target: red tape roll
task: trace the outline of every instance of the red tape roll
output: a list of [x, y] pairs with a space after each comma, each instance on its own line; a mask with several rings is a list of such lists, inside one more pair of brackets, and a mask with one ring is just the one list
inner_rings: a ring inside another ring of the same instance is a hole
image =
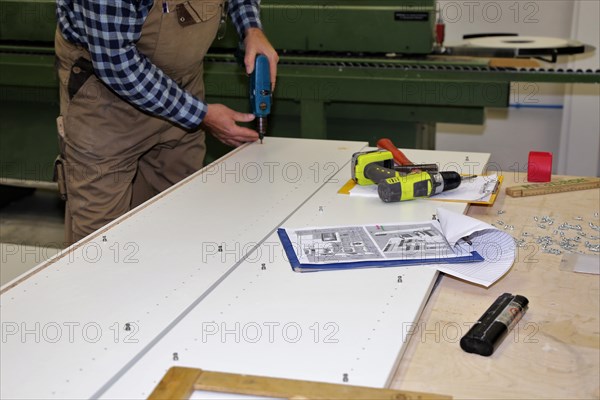
[[527, 180], [530, 182], [550, 182], [551, 178], [552, 170], [552, 152], [544, 152], [530, 151], [528, 159]]

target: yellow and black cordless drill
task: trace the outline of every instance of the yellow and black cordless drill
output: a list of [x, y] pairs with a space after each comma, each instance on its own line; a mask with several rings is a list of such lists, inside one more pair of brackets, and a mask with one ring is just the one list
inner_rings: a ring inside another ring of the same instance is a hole
[[457, 172], [451, 171], [439, 172], [437, 164], [411, 164], [398, 167], [394, 166], [392, 153], [387, 151], [356, 152], [352, 157], [352, 178], [360, 185], [378, 184], [378, 195], [383, 202], [395, 202], [409, 200], [422, 197], [429, 197], [458, 187], [461, 182], [461, 177]]

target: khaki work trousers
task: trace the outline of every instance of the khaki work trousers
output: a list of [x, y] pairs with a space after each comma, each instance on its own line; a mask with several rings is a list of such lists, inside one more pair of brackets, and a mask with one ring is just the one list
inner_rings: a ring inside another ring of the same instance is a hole
[[[201, 130], [189, 132], [162, 118], [149, 115], [120, 98], [93, 74], [89, 53], [84, 49], [65, 40], [57, 29], [55, 42], [60, 89], [60, 113], [58, 126], [61, 155], [57, 160], [59, 188], [66, 199], [65, 236], [68, 244], [74, 243], [201, 168], [205, 154], [205, 133]], [[199, 98], [204, 99], [203, 59], [217, 32], [223, 7], [223, 0], [167, 0], [169, 12], [164, 14], [161, 1], [155, 1], [143, 26], [141, 38], [137, 44], [138, 51], [147, 57], [183, 88]], [[183, 7], [196, 18], [181, 25], [178, 15], [178, 6]]]

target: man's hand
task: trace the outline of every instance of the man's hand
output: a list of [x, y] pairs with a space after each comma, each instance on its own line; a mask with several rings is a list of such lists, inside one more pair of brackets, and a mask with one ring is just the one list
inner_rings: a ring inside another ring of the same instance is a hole
[[236, 122], [250, 122], [256, 117], [252, 114], [239, 113], [221, 104], [208, 104], [208, 110], [203, 120], [202, 125], [214, 136], [223, 143], [230, 146], [237, 147], [247, 142], [255, 142], [259, 137], [257, 132], [251, 129], [237, 125]]
[[270, 70], [272, 91], [275, 89], [277, 70], [277, 64], [279, 60], [279, 56], [268, 40], [261, 29], [257, 28], [249, 28], [244, 39], [245, 51], [244, 64], [248, 75], [253, 72], [255, 60], [257, 54], [263, 54], [268, 58]]

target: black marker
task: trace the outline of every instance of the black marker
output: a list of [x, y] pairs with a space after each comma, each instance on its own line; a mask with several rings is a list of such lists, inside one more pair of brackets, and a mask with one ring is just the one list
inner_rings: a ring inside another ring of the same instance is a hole
[[518, 322], [527, 311], [529, 302], [527, 298], [523, 296], [504, 293], [496, 299], [496, 300], [471, 328], [461, 340], [460, 345], [463, 350], [470, 353], [475, 353], [484, 356], [490, 356], [508, 333]]

